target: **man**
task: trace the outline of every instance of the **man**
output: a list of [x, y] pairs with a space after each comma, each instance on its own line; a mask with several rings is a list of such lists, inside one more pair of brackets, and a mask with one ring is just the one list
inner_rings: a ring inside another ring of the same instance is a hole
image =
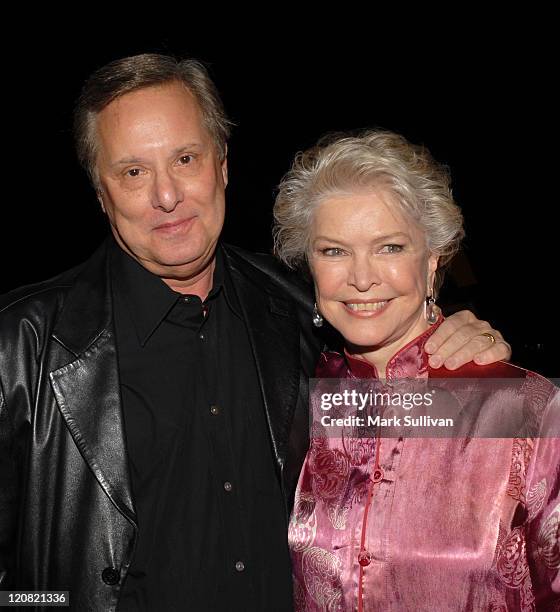
[[[215, 88], [200, 64], [157, 55], [140, 55], [111, 63], [95, 73], [85, 85], [75, 116], [78, 155], [89, 173], [113, 234], [86, 263], [53, 279], [9, 293], [0, 303], [0, 572], [2, 588], [69, 590], [72, 610], [291, 610], [291, 585], [285, 519], [307, 445], [307, 378], [312, 375], [321, 344], [312, 332], [309, 292], [266, 256], [256, 256], [219, 243], [225, 209], [227, 120]], [[457, 366], [477, 355], [482, 362], [510, 357], [499, 333], [466, 312], [450, 318], [433, 337], [440, 361], [455, 356]]]

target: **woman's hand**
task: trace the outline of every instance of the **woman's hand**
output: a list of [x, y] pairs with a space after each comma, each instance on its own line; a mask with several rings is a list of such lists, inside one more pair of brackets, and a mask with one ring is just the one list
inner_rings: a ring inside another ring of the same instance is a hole
[[[447, 317], [426, 343], [425, 350], [430, 354], [429, 363], [432, 368], [438, 368], [444, 365], [447, 369], [454, 370], [471, 361], [480, 365], [492, 363], [501, 360], [508, 360], [511, 356], [511, 347], [503, 338], [500, 332], [492, 328], [488, 322], [478, 320], [472, 312], [464, 310]], [[487, 336], [480, 334], [489, 333], [495, 338], [495, 343]]]

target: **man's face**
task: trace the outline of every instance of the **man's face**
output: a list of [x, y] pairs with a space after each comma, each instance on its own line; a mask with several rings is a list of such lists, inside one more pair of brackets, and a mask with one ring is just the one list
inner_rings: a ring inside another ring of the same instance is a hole
[[211, 260], [224, 220], [227, 173], [226, 161], [220, 162], [213, 139], [203, 124], [201, 111], [193, 95], [178, 82], [142, 89], [126, 94], [109, 104], [97, 117], [98, 151], [98, 170], [101, 189], [100, 197], [117, 242], [146, 268], [159, 276], [170, 278], [187, 278], [196, 276]]

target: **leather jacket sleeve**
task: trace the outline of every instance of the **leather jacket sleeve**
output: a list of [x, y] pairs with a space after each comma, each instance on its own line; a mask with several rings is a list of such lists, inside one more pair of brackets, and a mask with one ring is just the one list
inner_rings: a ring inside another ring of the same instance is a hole
[[[19, 588], [41, 590], [69, 590], [72, 594], [71, 610], [115, 610], [131, 562], [138, 528], [127, 466], [119, 388], [117, 355], [112, 328], [112, 307], [106, 243], [81, 266], [49, 280], [0, 297], [0, 590]], [[230, 249], [226, 257], [240, 300], [261, 378], [263, 398], [275, 461], [288, 503], [307, 447], [307, 378], [312, 372], [321, 348], [310, 323], [312, 305], [304, 289], [277, 272], [269, 260]], [[294, 433], [292, 423], [300, 424]]]
[[15, 551], [15, 544], [17, 524], [18, 484], [13, 432], [13, 426], [0, 381], [0, 508], [0, 590], [12, 589], [14, 585]]

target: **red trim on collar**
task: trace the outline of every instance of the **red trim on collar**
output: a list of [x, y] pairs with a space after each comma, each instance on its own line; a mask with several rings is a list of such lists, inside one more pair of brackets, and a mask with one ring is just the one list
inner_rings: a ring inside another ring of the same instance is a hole
[[[387, 363], [386, 370], [386, 378], [403, 377], [414, 377], [427, 369], [429, 356], [424, 350], [424, 346], [429, 338], [441, 324], [445, 318], [440, 314], [437, 321], [424, 332], [409, 342], [400, 349], [391, 357]], [[348, 369], [350, 375], [356, 378], [379, 378], [377, 368], [371, 363], [363, 359], [350, 355], [344, 348], [344, 356]]]

